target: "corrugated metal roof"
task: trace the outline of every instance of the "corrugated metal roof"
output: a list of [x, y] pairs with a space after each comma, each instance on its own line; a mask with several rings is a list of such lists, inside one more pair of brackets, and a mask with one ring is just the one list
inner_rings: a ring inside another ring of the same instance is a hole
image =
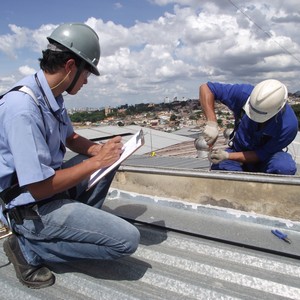
[[126, 160], [121, 165], [125, 167], [127, 166], [160, 167], [164, 168], [197, 169], [203, 169], [208, 170], [210, 164], [207, 159], [202, 159], [186, 157], [179, 157], [157, 156], [153, 156], [155, 157], [140, 155], [132, 155]]
[[[156, 150], [184, 142], [189, 141], [194, 141], [193, 138], [183, 136], [169, 133], [157, 130], [154, 130], [150, 128], [142, 127], [135, 125], [129, 126], [120, 126], [122, 127], [114, 126], [102, 126], [85, 129], [77, 129], [76, 131], [77, 133], [90, 139], [120, 134], [125, 133], [130, 133], [134, 134], [142, 128], [144, 133], [145, 141], [144, 146], [137, 150], [135, 154], [142, 154], [149, 153]], [[130, 136], [126, 136], [122, 139], [124, 143], [130, 139]]]
[[[300, 226], [298, 222], [246, 213], [213, 208], [209, 206], [199, 206], [142, 195], [127, 194], [112, 189], [109, 197], [105, 203], [105, 210], [127, 219], [135, 224], [141, 232], [141, 240], [138, 250], [132, 256], [116, 261], [83, 261], [77, 263], [51, 266], [57, 278], [55, 286], [39, 290], [28, 289], [17, 281], [13, 267], [7, 260], [2, 248], [3, 240], [0, 240], [0, 281], [0, 299], [123, 299], [273, 299], [300, 299], [300, 247]], [[185, 169], [207, 168], [208, 161], [195, 158], [177, 157], [156, 157], [152, 158], [148, 155], [134, 155], [123, 163], [126, 166], [146, 165], [170, 168], [179, 167]], [[193, 138], [176, 135], [153, 130], [145, 129], [146, 144], [137, 154], [144, 154], [180, 143], [191, 142]], [[77, 132], [89, 138], [96, 138], [120, 133], [137, 132], [140, 127], [136, 126], [110, 127], [77, 130]], [[287, 244], [270, 233], [271, 228], [278, 228], [289, 234], [293, 244]], [[128, 140], [131, 136], [125, 136], [124, 141]]]
[[[172, 133], [165, 132], [149, 128], [143, 127], [143, 129], [145, 136], [145, 145], [136, 151], [135, 154], [141, 155], [153, 152], [157, 152], [157, 155], [167, 156], [169, 155], [189, 157], [197, 157], [197, 153], [193, 145], [194, 139], [198, 136], [199, 132], [197, 129], [194, 130], [186, 128]], [[129, 126], [103, 126], [80, 129], [75, 129], [78, 133], [90, 139], [97, 138], [101, 138], [113, 135], [128, 133], [135, 134], [142, 127], [135, 125], [131, 125]], [[287, 151], [291, 154], [298, 164], [300, 164], [300, 134], [299, 131], [294, 141], [289, 146]], [[218, 143], [220, 147], [224, 147], [223, 138], [220, 134]], [[123, 137], [123, 142], [130, 140], [130, 135]], [[177, 154], [175, 151], [177, 146]]]
[[[0, 299], [73, 299], [206, 299], [300, 299], [300, 261], [294, 258], [230, 244], [205, 236], [207, 232], [213, 230], [221, 235], [239, 237], [240, 218], [227, 223], [232, 225], [228, 227], [216, 223], [216, 216], [210, 212], [206, 217], [201, 227], [196, 227], [194, 216], [195, 210], [156, 205], [156, 209], [160, 211], [160, 215], [155, 213], [155, 205], [148, 204], [146, 199], [127, 198], [124, 202], [114, 194], [106, 202], [106, 210], [119, 215], [126, 215], [130, 220], [133, 216], [141, 222], [135, 223], [141, 233], [141, 241], [138, 249], [132, 256], [116, 261], [84, 261], [72, 264], [56, 265], [51, 267], [57, 278], [54, 286], [39, 290], [28, 289], [17, 282], [12, 264], [7, 265], [7, 259], [2, 250], [0, 252], [0, 260], [1, 264], [0, 273], [1, 282], [0, 289]], [[250, 230], [245, 238], [251, 239], [252, 244], [257, 243], [261, 246], [267, 243], [272, 244], [282, 250], [289, 245], [271, 235], [269, 231], [269, 223], [283, 226], [283, 220], [265, 220], [261, 216], [260, 222], [264, 224], [248, 227], [256, 230]], [[173, 230], [172, 225], [174, 218], [174, 209], [176, 209], [177, 226], [184, 225]], [[186, 234], [187, 226], [193, 227], [198, 234]], [[296, 242], [296, 235], [292, 240]]]

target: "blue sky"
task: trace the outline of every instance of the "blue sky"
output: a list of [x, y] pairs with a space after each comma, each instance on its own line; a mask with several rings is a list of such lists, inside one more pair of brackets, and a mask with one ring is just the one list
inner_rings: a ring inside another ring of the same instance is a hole
[[123, 0], [118, 1], [110, 0], [56, 0], [48, 1], [24, 0], [20, 6], [20, 0], [10, 0], [1, 2], [0, 34], [4, 34], [8, 32], [8, 24], [15, 24], [21, 27], [27, 27], [31, 29], [37, 28], [42, 24], [57, 24], [65, 22], [84, 22], [90, 17], [100, 18], [105, 22], [112, 21], [117, 24], [121, 24], [127, 27], [134, 25], [136, 20], [147, 22], [149, 20], [156, 19], [169, 9], [172, 8], [172, 5], [156, 5], [148, 1], [142, 0]]
[[26, 0], [20, 6], [20, 1], [11, 0], [1, 2], [0, 37], [0, 93], [6, 90], [24, 76], [31, 74], [39, 69], [38, 60], [47, 44], [46, 38], [57, 25], [66, 22], [82, 22], [91, 26], [99, 35], [102, 54], [99, 65], [101, 77], [89, 77], [89, 84], [82, 89], [78, 95], [65, 97], [67, 107], [98, 107], [151, 102], [159, 103], [165, 100], [197, 98], [199, 84], [208, 81], [219, 81], [231, 83], [244, 82], [255, 84], [267, 78], [275, 78], [283, 81], [291, 92], [300, 91], [300, 38], [298, 31], [300, 20], [300, 5], [298, 0], [269, 0], [265, 1], [219, 0], [202, 1], [194, 0], [85, 0], [46, 1]]

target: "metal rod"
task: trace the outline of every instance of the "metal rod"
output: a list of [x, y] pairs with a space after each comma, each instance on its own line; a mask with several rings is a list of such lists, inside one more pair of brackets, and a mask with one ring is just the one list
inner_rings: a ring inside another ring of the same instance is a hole
[[167, 168], [149, 167], [121, 165], [118, 171], [131, 172], [153, 174], [162, 175], [191, 177], [216, 179], [229, 180], [253, 182], [268, 183], [284, 184], [289, 185], [300, 185], [300, 178], [298, 177], [286, 175], [264, 174], [251, 173], [247, 172], [234, 172], [216, 171], [218, 172], [210, 171], [202, 171], [191, 169], [182, 170], [182, 169], [171, 168]]

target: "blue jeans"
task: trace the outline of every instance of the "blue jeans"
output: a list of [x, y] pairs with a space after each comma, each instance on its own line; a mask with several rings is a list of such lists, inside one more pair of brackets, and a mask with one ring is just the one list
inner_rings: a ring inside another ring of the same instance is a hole
[[[33, 209], [36, 211], [39, 217], [32, 220], [24, 220], [22, 225], [13, 224], [15, 231], [19, 234], [18, 237], [20, 247], [27, 262], [32, 265], [39, 265], [45, 262], [60, 263], [73, 261], [83, 259], [99, 259], [106, 260], [115, 259], [134, 253], [138, 246], [140, 237], [139, 232], [136, 227], [124, 220], [100, 209], [104, 201], [116, 171], [115, 169], [96, 184], [95, 187], [86, 192], [87, 180], [76, 187], [76, 191], [75, 200], [63, 198], [63, 199], [52, 200], [42, 205], [35, 205]], [[77, 156], [62, 167], [74, 165], [86, 157], [83, 156]]]
[[[225, 160], [217, 164], [212, 164], [211, 169], [214, 170], [240, 171], [255, 172], [259, 172], [271, 174], [290, 175], [294, 175], [297, 170], [296, 164], [291, 155], [288, 153], [282, 151], [274, 154], [269, 160], [262, 162], [254, 164], [242, 164], [238, 162], [231, 160]], [[230, 148], [226, 149], [227, 152], [236, 152]]]

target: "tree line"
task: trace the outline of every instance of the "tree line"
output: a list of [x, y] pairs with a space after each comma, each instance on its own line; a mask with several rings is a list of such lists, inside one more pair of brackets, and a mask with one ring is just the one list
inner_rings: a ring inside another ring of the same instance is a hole
[[[120, 118], [136, 114], [153, 112], [153, 111], [158, 109], [157, 107], [150, 107], [146, 104], [138, 104], [136, 105], [124, 105], [117, 108], [111, 109], [109, 113], [105, 116], [105, 109], [92, 111], [86, 111], [76, 112], [70, 115], [71, 121], [75, 123], [82, 123], [89, 122], [96, 123], [104, 120], [110, 117], [115, 117]], [[292, 106], [292, 107], [298, 119], [299, 127], [300, 131], [300, 104], [296, 104]], [[163, 104], [159, 106], [160, 110], [170, 110], [173, 108], [168, 104]], [[202, 114], [198, 112], [198, 113], [192, 115], [190, 119], [200, 119]], [[176, 117], [175, 114], [171, 116], [173, 119]], [[122, 110], [122, 112], [119, 111]]]

